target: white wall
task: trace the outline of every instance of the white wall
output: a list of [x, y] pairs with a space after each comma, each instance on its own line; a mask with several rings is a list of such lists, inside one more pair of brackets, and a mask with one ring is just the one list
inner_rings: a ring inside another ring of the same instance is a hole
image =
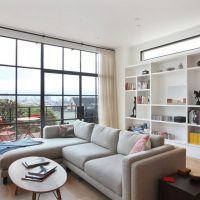
[[131, 51], [131, 49], [127, 47], [123, 47], [116, 49], [115, 53], [116, 59], [116, 70], [117, 88], [117, 92], [118, 110], [119, 116], [118, 114], [119, 120], [119, 127], [120, 129], [124, 129], [124, 118], [125, 114], [124, 103], [125, 96], [124, 91], [125, 84], [124, 77], [124, 67], [131, 64], [130, 57], [131, 59], [131, 55], [129, 55]]
[[125, 114], [123, 113], [125, 112], [124, 105], [125, 107], [124, 98], [124, 89], [125, 85], [124, 80], [124, 67], [130, 65], [136, 64], [140, 62], [140, 51], [158, 46], [162, 45], [179, 40], [194, 36], [200, 34], [200, 26], [196, 27], [194, 27], [190, 29], [185, 30], [181, 32], [170, 35], [165, 37], [159, 38], [156, 40], [145, 43], [137, 46], [116, 48], [116, 66], [117, 74], [116, 72], [117, 78], [117, 87], [118, 107], [118, 112], [119, 126], [120, 130], [125, 128], [124, 119]]
[[196, 27], [182, 31], [183, 32], [174, 33], [176, 34], [169, 35], [165, 37], [159, 38], [156, 40], [152, 41], [136, 46], [130, 47], [131, 50], [130, 54], [131, 58], [129, 58], [131, 64], [136, 64], [140, 62], [140, 51], [151, 48], [162, 45], [172, 42], [173, 42], [190, 37], [200, 34], [200, 26], [198, 26]]

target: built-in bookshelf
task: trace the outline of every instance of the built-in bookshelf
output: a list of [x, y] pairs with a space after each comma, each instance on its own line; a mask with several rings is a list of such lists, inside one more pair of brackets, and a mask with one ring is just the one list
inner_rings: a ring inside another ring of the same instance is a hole
[[[191, 156], [200, 157], [200, 105], [196, 105], [197, 100], [195, 97], [194, 91], [200, 91], [200, 66], [197, 66], [198, 61], [200, 61], [200, 51], [194, 51], [189, 53], [180, 54], [176, 56], [169, 56], [153, 60], [151, 62], [147, 62], [125, 67], [125, 128], [128, 130], [133, 130], [133, 128], [145, 125], [146, 131], [150, 134], [162, 134], [166, 139], [166, 143], [170, 143], [185, 147], [190, 148], [188, 152]], [[130, 87], [126, 86], [130, 83]]]

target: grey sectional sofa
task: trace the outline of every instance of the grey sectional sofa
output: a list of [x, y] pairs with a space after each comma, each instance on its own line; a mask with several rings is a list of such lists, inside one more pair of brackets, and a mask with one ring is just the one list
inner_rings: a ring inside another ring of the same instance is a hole
[[44, 132], [43, 145], [28, 147], [25, 149], [17, 149], [3, 154], [0, 158], [1, 177], [7, 177], [7, 171], [10, 164], [16, 159], [27, 156], [44, 156], [62, 163], [71, 170], [91, 184], [110, 198], [114, 200], [157, 200], [158, 179], [165, 175], [175, 172], [179, 167], [185, 167], [186, 163], [186, 154], [185, 149], [175, 147], [171, 145], [164, 145], [164, 138], [157, 136], [151, 136], [151, 149], [149, 150], [133, 154], [129, 154], [132, 147], [138, 140], [142, 136], [140, 135], [120, 130], [84, 122], [76, 120], [74, 124], [74, 138], [59, 138], [59, 126], [48, 126], [44, 128]]

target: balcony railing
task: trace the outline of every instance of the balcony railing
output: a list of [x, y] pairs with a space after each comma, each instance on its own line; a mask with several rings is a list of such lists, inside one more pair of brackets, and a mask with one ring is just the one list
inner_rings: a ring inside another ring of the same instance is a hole
[[[40, 107], [36, 106], [23, 107], [21, 106], [17, 108], [17, 116], [16, 113], [16, 108], [11, 107], [6, 109], [0, 107], [0, 141], [8, 141], [26, 137], [41, 137], [41, 116]], [[45, 106], [45, 112], [44, 119], [45, 125], [53, 125], [63, 123], [69, 123], [75, 121], [77, 118], [77, 107], [75, 106], [68, 105], [63, 107], [61, 106]], [[91, 122], [97, 122], [97, 109], [89, 107], [85, 107], [84, 121]], [[62, 111], [63, 108], [63, 113]]]

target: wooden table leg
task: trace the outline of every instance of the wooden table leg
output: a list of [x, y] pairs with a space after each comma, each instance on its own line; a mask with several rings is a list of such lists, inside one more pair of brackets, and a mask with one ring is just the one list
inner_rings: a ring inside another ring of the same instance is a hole
[[17, 195], [18, 190], [18, 186], [16, 186], [15, 191], [15, 195]]
[[36, 200], [36, 193], [34, 191], [32, 194], [32, 200]]
[[62, 200], [60, 190], [60, 189], [59, 187], [56, 191], [57, 197], [58, 200]]

